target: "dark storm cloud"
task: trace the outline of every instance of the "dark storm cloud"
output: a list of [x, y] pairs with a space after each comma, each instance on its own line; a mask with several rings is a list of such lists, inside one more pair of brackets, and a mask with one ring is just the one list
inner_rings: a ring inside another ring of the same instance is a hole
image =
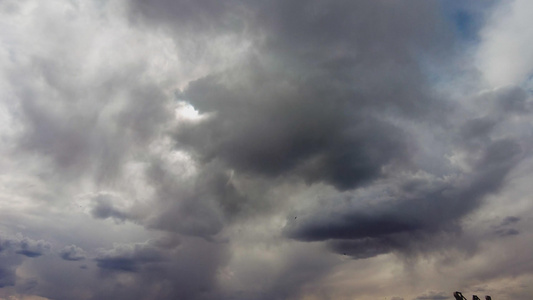
[[406, 140], [410, 139], [402, 130], [376, 117], [359, 115], [356, 105], [351, 104], [349, 100], [335, 97], [327, 99], [326, 92], [313, 91], [312, 87], [291, 86], [291, 82], [279, 82], [275, 75], [258, 76], [252, 75], [244, 87], [235, 88], [222, 86], [223, 77], [202, 79], [190, 85], [185, 94], [187, 99], [198, 109], [215, 115], [200, 123], [180, 128], [176, 134], [178, 146], [190, 149], [204, 161], [220, 159], [239, 171], [270, 177], [275, 177], [286, 174], [299, 176], [309, 182], [325, 181], [341, 189], [348, 189], [376, 178], [380, 176], [381, 167], [390, 163], [408, 160]]
[[401, 243], [391, 238], [362, 238], [364, 239], [352, 240], [346, 240], [334, 241], [330, 243], [330, 248], [334, 251], [340, 254], [349, 256], [355, 259], [361, 259], [373, 257], [381, 254], [385, 254], [390, 252], [395, 249], [397, 249]]
[[61, 250], [59, 254], [62, 259], [69, 261], [78, 261], [83, 260], [86, 258], [85, 251], [79, 247], [78, 247], [74, 245], [69, 245], [71, 246], [67, 246]]
[[[457, 131], [449, 135], [455, 141], [453, 146], [467, 158], [463, 163], [469, 165], [470, 171], [457, 171], [445, 177], [433, 176], [409, 180], [405, 173], [401, 181], [387, 184], [385, 193], [377, 199], [351, 199], [349, 204], [335, 208], [322, 207], [309, 215], [303, 213], [298, 222], [289, 222], [285, 233], [290, 237], [303, 241], [332, 240], [330, 247], [336, 252], [350, 255], [355, 258], [364, 258], [394, 251], [411, 251], [410, 244], [419, 242], [428, 243], [427, 237], [439, 232], [457, 232], [457, 222], [480, 206], [484, 197], [498, 191], [503, 184], [507, 174], [528, 154], [527, 146], [531, 142], [511, 133], [504, 137], [496, 137], [495, 132], [500, 132], [517, 113], [528, 113], [529, 101], [522, 89], [512, 87], [497, 90], [481, 95], [479, 99], [486, 105], [482, 116], [457, 124]], [[520, 231], [506, 226], [500, 226], [494, 230], [498, 236], [518, 235]], [[354, 203], [377, 202], [378, 204], [365, 207]], [[339, 201], [330, 199], [331, 204]]]
[[[286, 227], [286, 236], [303, 241], [340, 240], [330, 246], [336, 251], [348, 253], [356, 258], [364, 258], [408, 247], [409, 243], [436, 232], [457, 230], [457, 222], [480, 206], [484, 197], [499, 190], [509, 172], [521, 158], [522, 150], [519, 139], [512, 136], [495, 138], [494, 133], [510, 115], [528, 110], [527, 94], [518, 87], [505, 88], [480, 96], [488, 101], [486, 113], [463, 122], [450, 121], [459, 108], [433, 93], [425, 63], [430, 60], [437, 66], [453, 53], [453, 25], [439, 14], [437, 1], [417, 1], [406, 3], [383, 1], [333, 1], [326, 3], [316, 1], [228, 2], [223, 6], [207, 1], [190, 4], [171, 4], [166, 1], [157, 1], [152, 8], [138, 0], [132, 4], [133, 14], [152, 24], [163, 24], [179, 35], [182, 27], [193, 28], [195, 19], [190, 17], [172, 20], [166, 14], [188, 12], [204, 21], [214, 9], [220, 9], [220, 16], [230, 15], [231, 9], [237, 7], [246, 13], [234, 15], [248, 30], [236, 34], [255, 41], [252, 52], [236, 66], [191, 82], [178, 96], [207, 117], [202, 121], [179, 125], [173, 134], [177, 148], [188, 151], [199, 164], [199, 168], [207, 170], [214, 164], [247, 176], [269, 180], [296, 178], [308, 184], [325, 183], [345, 193], [388, 180], [378, 200], [350, 198], [351, 203], [377, 202], [369, 207], [350, 205], [333, 208], [326, 206], [306, 214]], [[451, 141], [443, 156], [457, 150], [466, 156], [466, 163], [473, 171], [465, 172], [453, 167], [445, 160], [434, 162], [448, 168], [448, 174], [429, 174], [425, 178], [403, 179], [398, 171], [410, 176], [420, 168], [417, 159], [421, 151], [418, 137], [401, 122], [416, 122], [430, 134], [445, 131], [438, 139]], [[182, 210], [195, 217], [183, 224], [194, 224], [194, 230], [185, 227], [180, 230], [195, 235], [213, 235], [220, 231], [225, 221], [212, 210], [214, 202], [197, 205], [214, 182], [208, 182], [189, 196], [169, 197], [171, 188], [160, 185], [159, 191], [169, 199], [184, 198]], [[162, 214], [155, 227], [183, 226]], [[239, 204], [248, 200], [237, 193], [227, 197]], [[202, 23], [196, 30], [202, 34], [214, 28]], [[327, 202], [339, 202], [334, 193]], [[213, 24], [218, 24], [219, 19], [213, 18]], [[170, 209], [173, 215], [182, 214]]]
[[[460, 221], [479, 207], [485, 197], [499, 190], [511, 169], [520, 161], [528, 141], [504, 133], [510, 116], [532, 111], [527, 92], [512, 86], [480, 96], [489, 103], [479, 115], [472, 116], [434, 91], [434, 73], [444, 64], [454, 64], [453, 25], [441, 15], [439, 1], [416, 0], [407, 2], [383, 0], [283, 1], [137, 0], [98, 3], [96, 12], [80, 19], [105, 26], [118, 21], [117, 32], [101, 40], [87, 40], [68, 49], [70, 35], [50, 36], [50, 44], [59, 45], [59, 51], [28, 56], [28, 66], [10, 70], [9, 84], [17, 87], [12, 96], [21, 99], [14, 110], [18, 123], [15, 150], [21, 159], [31, 157], [38, 165], [36, 175], [48, 190], [70, 190], [56, 197], [69, 199], [72, 194], [116, 189], [117, 198], [101, 193], [91, 201], [90, 213], [95, 219], [132, 220], [122, 241], [161, 231], [173, 237], [165, 241], [109, 245], [91, 261], [97, 265], [95, 288], [88, 291], [85, 299], [221, 299], [234, 296], [223, 284], [241, 286], [241, 279], [228, 268], [232, 250], [245, 247], [238, 243], [253, 237], [233, 235], [233, 227], [249, 227], [276, 241], [265, 250], [253, 243], [249, 269], [255, 269], [255, 259], [267, 256], [280, 270], [263, 272], [256, 291], [244, 285], [243, 299], [285, 299], [303, 297], [303, 289], [324, 278], [336, 264], [337, 255], [322, 252], [308, 253], [310, 247], [323, 243], [300, 243], [284, 240], [325, 241], [330, 250], [359, 260], [396, 251], [410, 252], [416, 242], [431, 244], [442, 235], [460, 232]], [[152, 42], [144, 35], [174, 39], [167, 50], [176, 61], [176, 73], [189, 73], [180, 63], [198, 66], [199, 73], [182, 74], [186, 80], [147, 71], [172, 64], [174, 60], [143, 59], [152, 53], [132, 42], [119, 50], [136, 58], [122, 65], [113, 61], [124, 53], [84, 52], [80, 48], [97, 48], [112, 40], [122, 40], [124, 30], [131, 40]], [[51, 246], [44, 242], [20, 238], [0, 245], [0, 287], [14, 285], [21, 260], [43, 255]], [[190, 103], [202, 118], [188, 122], [173, 119], [178, 100]], [[86, 257], [82, 249], [72, 244], [58, 253], [63, 260], [78, 261]], [[234, 62], [218, 44], [236, 42], [248, 45]], [[298, 215], [280, 236], [278, 221], [294, 204]], [[320, 187], [328, 192], [317, 205], [297, 193]], [[418, 155], [430, 157], [447, 172], [430, 172]], [[124, 3], [129, 24], [113, 19]], [[437, 140], [436, 145], [424, 145], [420, 132]], [[442, 299], [439, 294], [428, 294], [417, 299]], [[469, 121], [455, 122], [460, 113], [468, 114]], [[500, 235], [513, 234], [515, 228], [503, 227]], [[184, 160], [173, 164], [169, 158], [182, 155]], [[74, 26], [72, 37], [85, 35]], [[50, 293], [50, 298], [75, 298]], [[280, 253], [276, 247], [298, 250]], [[249, 218], [257, 213], [269, 220]], [[83, 4], [70, 12], [76, 17]], [[168, 99], [177, 86], [176, 99]], [[453, 166], [443, 156], [455, 159]], [[59, 22], [57, 28], [71, 28]], [[62, 277], [54, 274], [50, 282]], [[48, 38], [48, 31], [38, 32]], [[111, 244], [112, 233], [105, 240]]]
[[[385, 113], [398, 113], [405, 116], [420, 117], [447, 109], [444, 102], [437, 101], [428, 88], [424, 73], [419, 67], [415, 54], [422, 51], [431, 56], [451, 44], [446, 30], [435, 9], [436, 3], [421, 1], [407, 5], [399, 5], [386, 1], [366, 1], [356, 2], [336, 1], [326, 4], [316, 1], [228, 2], [223, 5], [211, 1], [189, 2], [157, 1], [149, 5], [141, 1], [133, 1], [131, 7], [133, 16], [140, 16], [150, 23], [163, 23], [180, 34], [185, 26], [200, 33], [217, 28], [220, 18], [238, 20], [247, 25], [246, 34], [240, 33], [243, 38], [265, 37], [263, 41], [252, 45], [258, 54], [244, 60], [239, 66], [204, 78], [190, 84], [180, 96], [201, 112], [213, 113], [207, 121], [181, 127], [175, 135], [179, 147], [190, 150], [204, 162], [219, 159], [238, 171], [265, 176], [295, 175], [311, 183], [324, 181], [340, 189], [351, 189], [381, 176], [381, 168], [391, 163], [408, 162], [409, 138], [402, 130], [378, 115]], [[185, 14], [186, 18], [169, 18], [164, 16]], [[231, 11], [243, 11], [247, 13], [232, 15]], [[218, 12], [216, 17], [210, 16], [214, 11]], [[210, 27], [205, 24], [208, 20], [212, 22]]]
[[[287, 175], [299, 177], [310, 183], [325, 181], [342, 190], [354, 188], [382, 176], [381, 171], [384, 166], [397, 163], [409, 164], [410, 136], [399, 127], [392, 124], [385, 116], [390, 113], [419, 118], [448, 109], [444, 101], [438, 101], [430, 92], [425, 78], [414, 56], [415, 51], [427, 50], [428, 55], [438, 49], [421, 41], [431, 40], [438, 27], [438, 18], [431, 19], [423, 14], [411, 15], [407, 7], [381, 1], [351, 3], [338, 1], [324, 5], [320, 3], [300, 1], [250, 5], [251, 10], [257, 9], [258, 19], [256, 26], [260, 26], [266, 36], [266, 42], [257, 46], [258, 55], [247, 60], [237, 68], [203, 78], [191, 83], [181, 96], [201, 112], [212, 114], [206, 121], [179, 128], [175, 136], [178, 146], [189, 150], [203, 161], [219, 159], [238, 171], [271, 177]], [[386, 23], [377, 29], [373, 24], [373, 15]], [[431, 5], [420, 1], [415, 8], [431, 10]], [[427, 32], [421, 32], [418, 23], [430, 22]], [[396, 8], [407, 14], [393, 12]]]
[[395, 250], [403, 250], [411, 242], [415, 242], [428, 233], [450, 230], [449, 226], [480, 206], [483, 197], [498, 190], [509, 171], [519, 162], [522, 155], [519, 143], [513, 139], [494, 140], [486, 145], [483, 154], [474, 164], [475, 171], [470, 174], [464, 174], [447, 179], [436, 178], [403, 182], [398, 187], [390, 186], [390, 191], [396, 191], [386, 196], [392, 199], [371, 207], [359, 207], [353, 204], [359, 201], [368, 201], [368, 199], [353, 199], [352, 204], [335, 209], [322, 208], [308, 216], [301, 217], [298, 222], [289, 223], [285, 231], [289, 237], [305, 241], [328, 240], [332, 239], [341, 241], [332, 243], [332, 248], [340, 253], [352, 254], [356, 258], [363, 258], [385, 253]]

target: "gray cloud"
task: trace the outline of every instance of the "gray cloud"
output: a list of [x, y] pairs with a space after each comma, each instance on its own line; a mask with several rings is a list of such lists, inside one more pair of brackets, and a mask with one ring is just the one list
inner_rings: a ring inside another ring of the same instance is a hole
[[531, 112], [532, 104], [531, 97], [522, 87], [518, 86], [507, 86], [497, 89], [488, 95], [487, 100], [492, 101], [494, 106], [494, 109], [501, 112], [504, 112], [520, 114], [527, 114]]
[[19, 266], [24, 261], [23, 257], [34, 258], [41, 256], [50, 250], [51, 245], [47, 242], [42, 240], [34, 240], [19, 234], [12, 236], [6, 235], [2, 233], [0, 237], [0, 288], [12, 286], [15, 286], [17, 282], [16, 270]]
[[[220, 159], [236, 170], [271, 177], [296, 175], [310, 183], [324, 181], [344, 190], [357, 187], [382, 176], [381, 169], [390, 164], [410, 162], [408, 153], [413, 145], [408, 134], [401, 128], [392, 124], [382, 114], [395, 113], [405, 116], [425, 118], [436, 110], [449, 111], [449, 106], [432, 95], [420, 70], [411, 54], [405, 47], [411, 43], [431, 52], [441, 50], [433, 47], [434, 43], [420, 44], [418, 39], [432, 39], [431, 35], [417, 34], [416, 22], [429, 22], [424, 25], [439, 31], [438, 18], [426, 19], [418, 14], [407, 24], [401, 22], [410, 15], [389, 14], [394, 9], [408, 9], [404, 7], [393, 7], [378, 1], [353, 4], [337, 1], [327, 6], [317, 3], [295, 3], [275, 2], [270, 5], [252, 4], [248, 6], [251, 11], [257, 9], [259, 24], [266, 37], [266, 42], [257, 46], [258, 56], [253, 56], [236, 69], [205, 77], [190, 84], [181, 96], [198, 110], [213, 115], [205, 121], [179, 128], [175, 135], [178, 147], [187, 149], [204, 161]], [[370, 18], [369, 11], [389, 23], [378, 36], [371, 33], [375, 19]], [[431, 6], [425, 2], [415, 7], [431, 10]], [[396, 30], [400, 30], [404, 38], [396, 40]], [[435, 105], [434, 109], [426, 109], [431, 105]], [[392, 26], [397, 21], [401, 26]]]
[[129, 218], [128, 213], [121, 210], [115, 207], [112, 203], [113, 199], [112, 195], [100, 194], [95, 196], [93, 200], [95, 203], [91, 210], [91, 214], [94, 218], [103, 219], [111, 218], [117, 221], [124, 221]]
[[[207, 78], [191, 85], [184, 94], [190, 103], [202, 111], [215, 114], [204, 122], [179, 129], [175, 136], [179, 147], [190, 149], [204, 161], [220, 159], [239, 171], [271, 177], [294, 174], [310, 182], [325, 181], [341, 189], [349, 189], [380, 176], [380, 168], [390, 163], [408, 160], [406, 144], [402, 130], [386, 122], [371, 116], [366, 117], [350, 112], [358, 106], [349, 103], [348, 99], [332, 99], [326, 102], [321, 100], [321, 95], [327, 91], [301, 90], [298, 86], [276, 87], [280, 83], [286, 86], [287, 82], [278, 83], [276, 77], [253, 78], [244, 91], [240, 89], [233, 91], [231, 87], [219, 86], [217, 81], [223, 79]], [[270, 91], [278, 92], [289, 89], [281, 95], [270, 95]]]
[[240, 25], [237, 7], [237, 1], [229, 1], [222, 3], [218, 1], [208, 0], [204, 0], [192, 2], [184, 1], [157, 0], [149, 4], [144, 1], [132, 1], [129, 7], [130, 19], [135, 22], [146, 22], [158, 26], [172, 24], [172, 30], [178, 30], [180, 34], [187, 35], [193, 33], [220, 33], [220, 31], [231, 31], [238, 30]]
[[84, 260], [86, 257], [85, 251], [79, 247], [78, 247], [74, 245], [69, 245], [71, 246], [67, 246], [60, 251], [60, 257], [65, 260], [70, 261], [77, 261]]
[[497, 235], [501, 237], [512, 236], [520, 234], [520, 231], [515, 228], [510, 227], [514, 225], [521, 221], [521, 217], [512, 216], [508, 216], [501, 221], [501, 223], [494, 227], [494, 228], [493, 232]]
[[[53, 177], [57, 177], [61, 180], [74, 180], [87, 175], [93, 177], [98, 183], [110, 183], [120, 174], [128, 153], [135, 149], [134, 144], [147, 143], [157, 131], [159, 126], [164, 123], [170, 112], [166, 110], [167, 100], [158, 88], [150, 83], [131, 89], [129, 86], [134, 79], [134, 75], [128, 73], [142, 73], [138, 66], [128, 66], [131, 70], [124, 70], [118, 73], [107, 74], [105, 69], [97, 81], [79, 82], [63, 77], [62, 72], [72, 72], [62, 68], [62, 61], [56, 58], [43, 58], [31, 57], [35, 62], [33, 70], [25, 70], [30, 79], [42, 77], [45, 82], [44, 87], [34, 85], [27, 80], [13, 76], [11, 80], [13, 85], [20, 85], [17, 92], [22, 101], [17, 114], [21, 117], [22, 134], [17, 137], [17, 149], [23, 153], [35, 153], [49, 159], [54, 170]], [[78, 104], [74, 105], [68, 101], [73, 98], [78, 100]], [[113, 99], [113, 106], [102, 99]], [[103, 87], [97, 88], [93, 85], [101, 85], [100, 80], [105, 83]], [[84, 92], [75, 89], [80, 86], [84, 86]], [[54, 100], [50, 101], [50, 95], [55, 93]]]
[[21, 234], [18, 234], [13, 237], [11, 237], [0, 239], [0, 252], [10, 252], [22, 255], [29, 257], [37, 257], [42, 255], [49, 251], [51, 247], [50, 243], [43, 240], [34, 240], [27, 237], [22, 236]]
[[138, 272], [140, 267], [146, 264], [157, 263], [165, 260], [163, 255], [155, 248], [144, 244], [138, 244], [134, 245], [125, 245], [109, 250], [101, 252], [95, 260], [98, 267], [104, 270], [131, 272]]
[[505, 226], [517, 223], [521, 220], [521, 218], [516, 216], [509, 216], [505, 218], [504, 219], [501, 223], [500, 226]]
[[[2, 265], [0, 268], [0, 288], [6, 287], [9, 286], [14, 286], [16, 282], [16, 276], [15, 271], [17, 266], [16, 264], [12, 265], [8, 265], [3, 261], [2, 260]], [[7, 262], [11, 264], [11, 261]]]
[[215, 201], [219, 196], [210, 193], [210, 185], [201, 185], [201, 181], [198, 182], [186, 180], [181, 180], [168, 170], [168, 168], [157, 161], [153, 161], [146, 170], [148, 178], [155, 188], [159, 206], [153, 211], [153, 215], [146, 220], [148, 226], [174, 232], [178, 232], [187, 235], [206, 237], [213, 236], [220, 232], [223, 226], [223, 215], [218, 209]]
[[148, 297], [156, 297], [162, 299], [184, 298], [189, 299], [220, 299], [220, 292], [216, 288], [215, 274], [220, 264], [224, 264], [227, 259], [224, 247], [197, 239], [193, 238], [184, 240], [179, 246], [169, 248], [157, 246], [157, 243], [150, 242], [139, 244], [127, 244], [115, 245], [114, 249], [102, 250], [96, 259], [97, 265], [101, 271], [100, 275], [108, 282], [121, 274], [129, 274], [132, 280], [125, 289], [113, 284], [106, 284], [94, 293], [93, 299], [125, 299], [129, 297], [139, 298]]
[[[14, 287], [13, 291], [0, 291], [0, 299], [18, 291], [58, 299], [300, 299], [312, 294], [325, 299], [364, 297], [371, 299], [383, 297], [372, 287], [394, 281], [379, 272], [401, 272], [392, 268], [412, 258], [411, 270], [402, 270], [400, 285], [415, 277], [416, 259], [424, 255], [429, 280], [454, 268], [455, 250], [486, 259], [514, 242], [527, 244], [527, 222], [510, 209], [497, 215], [507, 216], [485, 236], [472, 230], [482, 216], [480, 209], [488, 198], [507, 197], [506, 184], [514, 180], [531, 153], [531, 93], [520, 83], [486, 90], [481, 76], [470, 61], [465, 63], [465, 37], [440, 1], [335, 0], [331, 1], [154, 0], [66, 2], [61, 0], [43, 1], [0, 1], [0, 23], [7, 28], [0, 41], [0, 89], [6, 100], [0, 102], [0, 128], [0, 158], [1, 206], [0, 227], [25, 234], [0, 240], [0, 287]], [[422, 282], [397, 299], [449, 299], [448, 293], [421, 293]], [[470, 276], [466, 274], [434, 285], [436, 291]], [[475, 246], [485, 238], [494, 243], [490, 254]], [[464, 266], [474, 265], [487, 278], [497, 278], [465, 257]], [[511, 265], [505, 274], [528, 273]], [[483, 17], [475, 4], [468, 13]], [[403, 294], [396, 291], [379, 291], [388, 295]], [[51, 240], [32, 240], [25, 235]]]
[[448, 294], [450, 293], [440, 292], [429, 292], [425, 294], [417, 297], [413, 300], [440, 300], [451, 299], [453, 298], [449, 295]]
[[[431, 177], [426, 179], [408, 180], [389, 187], [389, 191], [397, 191], [384, 195], [391, 200], [374, 199], [383, 203], [366, 208], [354, 204], [360, 199], [354, 198], [347, 204], [333, 209], [321, 208], [306, 214], [296, 222], [289, 223], [285, 230], [289, 237], [305, 241], [311, 241], [335, 239], [342, 240], [355, 240], [356, 242], [339, 243], [333, 244], [333, 248], [342, 253], [353, 253], [355, 258], [365, 258], [403, 248], [399, 246], [408, 243], [408, 239], [418, 240], [419, 235], [447, 229], [451, 225], [479, 206], [483, 197], [498, 190], [509, 171], [519, 162], [522, 157], [519, 142], [509, 139], [490, 141], [474, 164], [475, 171], [470, 174], [460, 174], [447, 179]], [[401, 234], [401, 239], [393, 237]]]
[[516, 230], [518, 229], [511, 228], [507, 228], [505, 229], [501, 229], [495, 230], [495, 233], [500, 236], [503, 237], [507, 236], [511, 236], [520, 234], [520, 231]]
[[331, 249], [336, 252], [344, 255], [348, 255], [353, 258], [358, 259], [363, 259], [373, 257], [382, 254], [388, 253], [397, 248], [401, 245], [401, 242], [397, 241], [393, 239], [379, 238], [362, 238], [364, 239], [350, 240], [346, 240], [334, 241], [330, 243]]

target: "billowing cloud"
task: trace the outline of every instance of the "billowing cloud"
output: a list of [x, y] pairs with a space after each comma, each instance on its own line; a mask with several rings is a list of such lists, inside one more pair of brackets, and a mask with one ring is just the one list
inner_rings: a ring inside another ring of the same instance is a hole
[[41, 240], [34, 240], [23, 236], [19, 233], [13, 237], [1, 237], [0, 244], [0, 252], [12, 252], [29, 257], [37, 257], [42, 255], [49, 250], [51, 246], [48, 242]]
[[[407, 2], [381, 0], [347, 1], [220, 1], [120, 0], [98, 1], [5, 1], [0, 1], [0, 148], [0, 298], [12, 299], [258, 299], [451, 299], [453, 291], [482, 291], [494, 297], [524, 299], [531, 294], [525, 284], [532, 277], [530, 201], [532, 130], [531, 64], [528, 58], [527, 4], [522, 0], [481, 4], [419, 0]], [[504, 288], [515, 279], [513, 293]]]

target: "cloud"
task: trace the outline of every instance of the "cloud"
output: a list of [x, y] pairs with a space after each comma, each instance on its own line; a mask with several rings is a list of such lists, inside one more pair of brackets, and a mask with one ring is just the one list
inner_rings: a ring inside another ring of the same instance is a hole
[[[288, 222], [285, 231], [286, 236], [303, 241], [318, 241], [337, 240], [330, 243], [330, 248], [342, 254], [349, 254], [356, 258], [365, 258], [396, 251], [411, 251], [411, 244], [428, 243], [428, 236], [444, 232], [455, 234], [460, 227], [456, 226], [464, 216], [479, 208], [484, 198], [498, 191], [505, 182], [507, 176], [519, 162], [525, 158], [528, 141], [524, 145], [518, 137], [511, 134], [497, 136], [495, 133], [506, 127], [519, 111], [526, 113], [525, 109], [504, 109], [503, 103], [509, 107], [517, 98], [508, 95], [522, 94], [522, 88], [500, 90], [484, 94], [479, 98], [495, 106], [486, 106], [483, 117], [462, 121], [453, 137], [456, 141], [449, 151], [457, 153], [464, 158], [460, 163], [452, 160], [442, 162], [449, 165], [448, 171], [442, 175], [427, 173], [404, 171], [397, 177], [382, 176], [379, 184], [369, 187], [365, 193], [363, 188], [352, 192], [333, 194], [322, 200], [320, 205], [300, 211], [298, 222]], [[498, 234], [502, 236], [519, 234], [516, 229], [499, 229]], [[517, 103], [530, 103], [525, 97], [521, 96]]]
[[[205, 296], [209, 299], [216, 299], [221, 293], [217, 289], [217, 284], [215, 279], [216, 271], [226, 260], [226, 255], [223, 247], [195, 238], [185, 240], [178, 246], [165, 247], [153, 241], [134, 244], [117, 244], [111, 249], [102, 249], [95, 260], [100, 271], [99, 274], [106, 284], [93, 293], [95, 298], [108, 299], [115, 297], [122, 299], [129, 297], [149, 297], [154, 294], [164, 299], [180, 298], [195, 299], [201, 299]], [[127, 289], [117, 287], [113, 281], [126, 275], [129, 280], [127, 284]]]
[[140, 267], [145, 264], [161, 262], [164, 258], [158, 250], [145, 244], [138, 244], [134, 245], [117, 245], [117, 247], [106, 251], [102, 251], [95, 260], [98, 267], [104, 270], [132, 272], [137, 272]]
[[450, 293], [440, 292], [436, 292], [432, 291], [420, 296], [416, 297], [415, 300], [437, 300], [452, 299], [452, 297], [448, 295]]
[[85, 251], [79, 247], [78, 247], [74, 245], [69, 245], [71, 246], [67, 246], [60, 251], [60, 257], [65, 260], [70, 261], [77, 261], [84, 260], [86, 257]]
[[[416, 15], [411, 23], [395, 27], [403, 32], [404, 39], [397, 41], [389, 26], [383, 27], [383, 39], [371, 34], [374, 20], [366, 17], [365, 11], [381, 11], [375, 16], [393, 24], [402, 22], [408, 16], [392, 14], [390, 20], [386, 16], [394, 9], [407, 9], [380, 2], [363, 2], [353, 5], [338, 1], [325, 8], [317, 3], [299, 6], [277, 1], [270, 6], [250, 3], [249, 10], [258, 9], [259, 23], [267, 41], [265, 45], [259, 43], [256, 50], [259, 54], [248, 58], [236, 68], [207, 76], [190, 83], [180, 96], [201, 112], [210, 114], [210, 119], [178, 128], [175, 134], [177, 146], [193, 153], [203, 162], [220, 160], [236, 171], [274, 178], [281, 176], [295, 176], [309, 183], [325, 182], [343, 190], [355, 188], [383, 176], [381, 169], [392, 164], [407, 164], [411, 161], [408, 153], [413, 147], [410, 135], [385, 117], [383, 113], [391, 112], [423, 118], [434, 110], [427, 110], [426, 105], [433, 105], [443, 110], [449, 109], [444, 102], [438, 102], [429, 91], [421, 71], [404, 46], [428, 35], [417, 35], [417, 22], [427, 22], [426, 26], [437, 26], [438, 19], [427, 19]], [[429, 44], [419, 45], [430, 53], [439, 50]], [[293, 68], [281, 68], [276, 59]], [[388, 85], [379, 85], [385, 75]], [[432, 10], [428, 5], [419, 3], [425, 9]], [[268, 11], [273, 10], [273, 14], [265, 13], [258, 8]], [[349, 27], [361, 29], [347, 31]]]
[[25, 261], [23, 257], [30, 258], [36, 258], [41, 256], [50, 250], [51, 246], [48, 242], [41, 240], [36, 240], [26, 237], [19, 233], [14, 236], [7, 235], [3, 233], [0, 237], [0, 288], [12, 286], [16, 286], [17, 280], [16, 269]]
[[[388, 200], [374, 199], [380, 204], [367, 207], [361, 207], [354, 204], [359, 200], [354, 197], [347, 204], [329, 209], [322, 207], [314, 212], [308, 212], [297, 222], [290, 223], [286, 229], [286, 233], [289, 237], [306, 241], [337, 239], [357, 240], [352, 244], [355, 248], [359, 247], [365, 251], [370, 251], [365, 255], [386, 253], [398, 246], [393, 235], [401, 235], [402, 244], [406, 242], [405, 238], [412, 234], [415, 239], [418, 235], [443, 230], [477, 207], [484, 196], [497, 190], [502, 184], [506, 174], [519, 161], [520, 153], [520, 146], [515, 140], [498, 140], [490, 143], [476, 163], [476, 171], [472, 174], [462, 174], [444, 179], [432, 177], [408, 180], [403, 179], [394, 185], [389, 186], [388, 190], [397, 192], [387, 194]], [[333, 246], [341, 250], [343, 246]]]
[[10, 237], [0, 239], [0, 252], [14, 253], [26, 256], [27, 257], [37, 257], [42, 255], [49, 251], [51, 247], [50, 243], [43, 240], [34, 240], [24, 236], [19, 233], [16, 236]]
[[[531, 69], [533, 68], [533, 61], [527, 53], [527, 49], [533, 41], [533, 35], [527, 29], [529, 20], [524, 12], [531, 8], [531, 2], [520, 0], [504, 3], [499, 3], [497, 8], [492, 11], [487, 21], [487, 23], [481, 31], [481, 43], [479, 47], [477, 58], [479, 66], [485, 76], [487, 81], [494, 87], [512, 84], [528, 84]], [[515, 57], [523, 57], [518, 62]]]
[[[196, 179], [181, 178], [177, 176], [159, 161], [153, 161], [146, 170], [146, 175], [149, 182], [153, 184], [158, 202], [158, 207], [152, 211], [153, 215], [149, 216], [146, 222], [149, 227], [157, 228], [173, 232], [178, 232], [186, 235], [206, 237], [213, 236], [220, 232], [223, 226], [223, 221], [222, 214], [218, 209], [214, 200], [223, 195], [211, 194], [209, 182], [204, 186], [200, 176], [197, 182]], [[227, 190], [231, 193], [231, 187], [222, 186], [222, 191]], [[225, 180], [223, 176], [222, 183]]]
[[91, 210], [91, 214], [94, 218], [103, 219], [112, 218], [118, 221], [124, 221], [129, 218], [127, 213], [119, 209], [114, 206], [112, 201], [113, 199], [112, 195], [101, 194], [94, 197], [95, 204]]
[[[185, 149], [189, 149], [203, 161], [219, 159], [238, 171], [271, 177], [293, 174], [309, 182], [325, 181], [341, 189], [353, 188], [380, 176], [380, 168], [391, 163], [408, 160], [407, 151], [408, 147], [404, 142], [402, 130], [376, 118], [345, 114], [347, 109], [352, 105], [345, 99], [339, 99], [327, 102], [320, 101], [320, 94], [329, 92], [325, 91], [301, 90], [296, 82], [292, 88], [288, 82], [283, 83], [286, 87], [279, 86], [275, 77], [270, 78], [262, 76], [247, 84], [245, 90], [238, 89], [232, 92], [233, 87], [219, 86], [217, 78], [207, 78], [194, 83], [185, 91], [186, 99], [201, 111], [215, 114], [211, 118], [197, 124], [179, 128], [175, 136], [178, 144]], [[286, 91], [281, 95], [268, 95], [271, 90]], [[252, 72], [261, 72], [262, 66], [256, 66], [261, 69]], [[380, 135], [380, 140], [371, 138]], [[211, 108], [210, 103], [217, 106]]]
[[[392, 299], [449, 299], [448, 292], [436, 293], [458, 285], [471, 288], [483, 279], [501, 291], [510, 277], [526, 283], [532, 269], [527, 263], [531, 247], [527, 213], [533, 209], [528, 201], [531, 161], [531, 104], [528, 55], [510, 55], [524, 52], [528, 37], [520, 27], [527, 4], [519, 0], [504, 4], [472, 4], [419, 0], [404, 2], [381, 0], [345, 1], [221, 1], [120, 0], [73, 2], [54, 0], [45, 2], [0, 0], [0, 90], [5, 97], [0, 102], [0, 229], [3, 233], [0, 248], [0, 298], [35, 296], [59, 299], [305, 299], [309, 297], [375, 299], [399, 295]], [[511, 260], [504, 259], [510, 248], [517, 249]], [[509, 57], [525, 59], [509, 63]], [[529, 296], [527, 288], [518, 293]]]
[[512, 226], [518, 223], [521, 219], [520, 217], [512, 216], [508, 216], [503, 219], [499, 225], [495, 226], [494, 231], [495, 234], [502, 237], [511, 236], [520, 234], [520, 231], [516, 229], [511, 227]]
[[517, 223], [521, 220], [521, 218], [516, 216], [509, 216], [505, 218], [500, 225], [503, 226], [505, 226]]
[[6, 263], [2, 261], [2, 265], [0, 268], [0, 288], [6, 287], [9, 286], [14, 286], [16, 281], [16, 276], [15, 272], [16, 266], [9, 266], [3, 265]]

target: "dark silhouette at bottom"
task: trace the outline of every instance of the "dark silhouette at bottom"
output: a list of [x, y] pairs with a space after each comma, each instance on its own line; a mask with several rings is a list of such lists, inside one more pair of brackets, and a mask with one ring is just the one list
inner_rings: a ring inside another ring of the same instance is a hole
[[[461, 292], [456, 291], [453, 295], [454, 296], [456, 300], [467, 300], [463, 295]], [[481, 300], [477, 295], [473, 295], [473, 300]], [[489, 295], [485, 296], [485, 300], [492, 300], [492, 299]]]

